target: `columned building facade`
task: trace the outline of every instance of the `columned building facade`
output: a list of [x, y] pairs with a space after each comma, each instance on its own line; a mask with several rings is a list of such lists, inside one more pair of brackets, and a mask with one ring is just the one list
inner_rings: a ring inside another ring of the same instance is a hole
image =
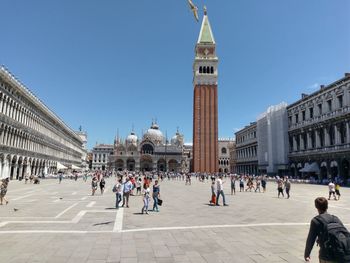
[[218, 59], [216, 55], [216, 45], [206, 11], [205, 11], [198, 40], [195, 49], [195, 60], [193, 66], [194, 77], [193, 80], [194, 87], [193, 116], [193, 168], [194, 172], [201, 172], [214, 173], [218, 172], [218, 99], [217, 95]]
[[320, 180], [338, 177], [349, 181], [350, 169], [350, 74], [346, 73], [344, 77], [327, 86], [321, 86], [321, 89], [309, 95], [303, 94], [300, 100], [288, 106], [288, 119], [289, 127], [288, 131], [289, 137], [289, 158], [291, 175], [302, 177], [313, 177]]
[[241, 174], [258, 175], [258, 159], [257, 150], [258, 146], [257, 137], [257, 124], [258, 123], [254, 122], [239, 131], [235, 133], [236, 139], [236, 173]]
[[92, 170], [100, 170], [102, 171], [107, 170], [109, 159], [111, 154], [112, 156], [114, 152], [114, 148], [113, 144], [98, 144], [94, 146], [92, 150]]
[[7, 70], [3, 66], [0, 69], [0, 178], [20, 179], [27, 175], [42, 175], [57, 172], [57, 166], [60, 163], [68, 167], [76, 166], [81, 167], [84, 152], [82, 139], [56, 115], [39, 99], [22, 84]]

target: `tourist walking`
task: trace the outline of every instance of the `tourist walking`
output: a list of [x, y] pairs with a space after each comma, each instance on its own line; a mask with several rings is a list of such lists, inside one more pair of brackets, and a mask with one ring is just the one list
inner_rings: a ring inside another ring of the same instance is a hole
[[256, 178], [256, 185], [255, 192], [259, 191], [260, 194], [260, 187], [261, 183], [259, 178]]
[[240, 192], [242, 192], [243, 191], [244, 193], [244, 180], [242, 176], [241, 175], [239, 184], [240, 186]]
[[217, 191], [216, 202], [216, 206], [219, 206], [219, 198], [221, 194], [223, 200], [223, 204], [224, 206], [228, 206], [225, 201], [225, 197], [223, 189], [223, 183], [222, 178], [223, 178], [221, 174], [217, 180]]
[[252, 178], [250, 177], [248, 177], [247, 187], [245, 191], [247, 192], [249, 189], [251, 193], [252, 189], [255, 190]]
[[97, 177], [96, 179], [95, 175], [92, 179], [92, 184], [91, 182], [92, 190], [92, 195], [93, 197], [98, 187]]
[[133, 185], [132, 184], [129, 177], [126, 177], [126, 180], [123, 185], [123, 202], [122, 207], [127, 206], [125, 207], [129, 208], [129, 197], [132, 190]]
[[103, 195], [105, 188], [105, 183], [106, 183], [103, 177], [102, 177], [99, 184], [101, 193], [101, 195]]
[[9, 178], [8, 178], [1, 180], [0, 185], [1, 183], [0, 188], [0, 205], [3, 205], [4, 200], [6, 204], [7, 205], [9, 201], [6, 198], [7, 190], [9, 182]]
[[335, 201], [336, 200], [337, 200], [335, 192], [335, 183], [334, 185], [333, 181], [330, 181], [328, 185], [329, 191], [329, 196], [328, 200], [330, 200], [331, 196], [332, 194], [333, 196]]
[[155, 182], [153, 186], [153, 196], [152, 194], [154, 203], [153, 206], [153, 211], [159, 212], [158, 204], [158, 200], [160, 197], [160, 187], [158, 183], [158, 180], [155, 180]]
[[115, 205], [116, 209], [119, 209], [119, 203], [121, 202], [122, 198], [123, 189], [122, 184], [122, 180], [120, 179], [118, 179], [112, 190], [116, 195], [116, 201]]
[[277, 183], [278, 189], [277, 187], [278, 193], [278, 199], [280, 196], [281, 193], [284, 198], [283, 187], [283, 183], [282, 179], [279, 178], [277, 181]]
[[337, 182], [336, 181], [335, 187], [335, 191], [337, 198], [337, 200], [339, 200], [341, 195], [340, 192], [340, 184]]
[[285, 186], [285, 191], [287, 195], [287, 199], [291, 198], [290, 197], [291, 182], [290, 181], [288, 177], [286, 177], [286, 180], [284, 184]]
[[236, 180], [235, 176], [231, 176], [231, 195], [235, 194], [235, 184]]
[[143, 207], [141, 211], [142, 214], [146, 213], [147, 214], [148, 214], [148, 210], [150, 201], [151, 200], [150, 197], [150, 190], [148, 186], [147, 187], [144, 191], [143, 198]]
[[137, 195], [141, 195], [141, 190], [142, 178], [140, 177], [138, 177], [136, 181], [136, 186], [137, 192], [136, 193]]
[[214, 180], [211, 184], [211, 200], [209, 202], [210, 204], [215, 205], [216, 205], [216, 191], [215, 186], [215, 182]]
[[59, 184], [61, 184], [63, 178], [63, 174], [61, 173], [60, 172], [58, 176], [59, 178]]
[[315, 198], [315, 207], [317, 210], [319, 215], [316, 216], [311, 220], [310, 227], [307, 239], [304, 253], [304, 257], [305, 261], [310, 262], [310, 255], [314, 244], [317, 237], [317, 244], [320, 248], [319, 253], [319, 263], [345, 263], [350, 262], [350, 234], [339, 219], [338, 217], [331, 215], [327, 213], [328, 206], [328, 202], [326, 198], [322, 197]]
[[261, 181], [261, 185], [263, 189], [263, 193], [267, 192], [266, 191], [266, 180], [264, 176]]

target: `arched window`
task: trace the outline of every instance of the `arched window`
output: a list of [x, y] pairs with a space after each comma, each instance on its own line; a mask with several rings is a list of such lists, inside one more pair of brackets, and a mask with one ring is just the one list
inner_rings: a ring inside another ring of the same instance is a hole
[[208, 73], [206, 71], [206, 67], [203, 67], [203, 73]]
[[147, 154], [153, 154], [154, 150], [152, 145], [150, 144], [145, 144], [142, 146], [142, 150], [141, 148], [142, 153]]
[[211, 67], [207, 66], [207, 73], [210, 74], [210, 68]]
[[202, 73], [203, 69], [202, 71], [202, 66], [200, 66], [199, 69], [199, 73]]
[[222, 155], [223, 154], [227, 154], [227, 150], [224, 146], [221, 150]]
[[214, 74], [214, 67], [211, 67], [211, 74]]

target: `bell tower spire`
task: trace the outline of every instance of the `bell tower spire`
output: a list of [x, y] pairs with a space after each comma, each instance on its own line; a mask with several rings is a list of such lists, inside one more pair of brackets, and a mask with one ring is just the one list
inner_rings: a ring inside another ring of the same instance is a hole
[[213, 173], [218, 172], [218, 101], [217, 97], [218, 59], [216, 55], [216, 43], [207, 14], [206, 8], [204, 8], [204, 14], [198, 39], [195, 49], [195, 57], [193, 67], [194, 102], [193, 103], [193, 166], [194, 172], [202, 172]]

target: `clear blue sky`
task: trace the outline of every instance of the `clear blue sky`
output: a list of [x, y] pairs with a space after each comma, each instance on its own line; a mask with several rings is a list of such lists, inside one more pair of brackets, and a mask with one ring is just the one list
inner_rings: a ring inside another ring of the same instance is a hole
[[[77, 130], [80, 125], [88, 132], [89, 149], [97, 142], [112, 143], [118, 127], [121, 136], [126, 137], [133, 125], [138, 135], [149, 127], [152, 119], [156, 117], [163, 133], [167, 132], [169, 137], [175, 133], [178, 125], [189, 143], [192, 139], [192, 66], [195, 46], [201, 23], [196, 23], [187, 5], [187, 0], [137, 0], [133, 1], [119, 0], [30, 0], [1, 0], [0, 64], [4, 65], [25, 84], [71, 127]], [[219, 69], [219, 137], [233, 137], [234, 131], [252, 121], [269, 106], [284, 101], [291, 103], [300, 98], [300, 94], [314, 92], [320, 84], [328, 84], [343, 76], [344, 72], [350, 72], [350, 0], [219, 0], [194, 0], [201, 10], [204, 3], [208, 8], [208, 14], [217, 45], [217, 52], [220, 60]]]

